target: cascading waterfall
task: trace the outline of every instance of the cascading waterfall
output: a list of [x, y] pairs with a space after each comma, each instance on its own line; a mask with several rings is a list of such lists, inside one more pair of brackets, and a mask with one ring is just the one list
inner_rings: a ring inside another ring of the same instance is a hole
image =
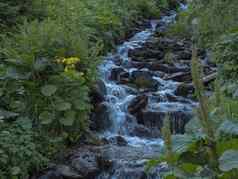
[[[112, 124], [111, 128], [107, 129], [102, 135], [102, 137], [109, 139], [116, 136], [122, 136], [127, 141], [128, 145], [123, 151], [114, 152], [114, 155], [120, 155], [120, 152], [131, 153], [129, 152], [135, 153], [134, 155], [138, 157], [137, 151], [141, 155], [156, 155], [160, 150], [163, 145], [163, 140], [159, 138], [144, 138], [130, 133], [127, 128], [126, 122], [131, 115], [128, 114], [128, 105], [140, 92], [137, 90], [122, 84], [110, 80], [110, 76], [113, 69], [118, 68], [122, 68], [131, 75], [133, 71], [139, 70], [136, 68], [131, 67], [130, 62], [131, 60], [128, 54], [130, 50], [134, 50], [141, 47], [160, 27], [164, 28], [169, 24], [175, 21], [176, 16], [176, 12], [171, 12], [171, 14], [159, 20], [150, 20], [150, 28], [149, 28], [136, 34], [130, 39], [119, 46], [114, 54], [109, 54], [105, 59], [104, 63], [99, 66], [99, 70], [102, 80], [105, 84], [107, 93], [106, 98], [106, 102], [110, 109], [110, 119]], [[160, 112], [169, 112], [174, 120], [177, 120], [176, 115], [172, 114], [179, 111], [191, 113], [195, 104], [191, 100], [184, 98], [185, 103], [167, 101], [167, 95], [176, 96], [174, 93], [178, 85], [177, 82], [170, 80], [164, 80], [158, 75], [154, 75], [153, 78], [155, 80], [160, 84], [156, 92], [148, 92], [147, 95], [149, 98], [147, 108], [153, 111], [161, 110]], [[115, 170], [111, 173], [103, 172], [97, 179], [134, 179], [138, 177], [134, 174], [130, 174], [131, 166], [137, 167], [136, 161], [143, 164], [147, 161], [144, 156], [140, 156], [139, 159], [132, 160], [123, 158], [114, 166]], [[154, 172], [152, 175], [146, 176], [149, 179], [160, 179], [158, 172]], [[154, 95], [158, 95], [162, 98], [160, 102], [154, 99]], [[181, 5], [181, 9], [183, 10], [187, 9], [186, 5]], [[144, 68], [139, 71], [149, 71], [148, 69]], [[118, 59], [120, 59], [120, 64], [116, 63]], [[139, 164], [138, 164], [138, 166], [144, 166]], [[182, 98], [181, 96], [176, 98]], [[176, 128], [175, 124], [173, 127]]]

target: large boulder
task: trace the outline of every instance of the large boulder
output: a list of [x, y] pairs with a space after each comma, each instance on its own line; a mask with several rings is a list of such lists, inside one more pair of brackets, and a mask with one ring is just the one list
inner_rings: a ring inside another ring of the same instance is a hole
[[191, 113], [187, 112], [178, 111], [170, 112], [170, 113], [155, 111], [145, 110], [141, 113], [143, 114], [137, 118], [139, 124], [141, 124], [145, 126], [150, 129], [154, 130], [156, 128], [159, 130], [161, 130], [163, 126], [164, 120], [167, 114], [169, 117], [171, 124], [171, 131], [174, 133], [184, 133], [186, 123], [192, 118], [192, 117]]
[[134, 116], [128, 115], [125, 120], [124, 124], [123, 124], [126, 130], [126, 133], [131, 136], [135, 136], [145, 138], [149, 138], [149, 139], [153, 138], [157, 138], [161, 136], [161, 135], [160, 131], [156, 128], [152, 129], [140, 124], [138, 124], [137, 120]]
[[109, 143], [111, 143], [115, 145], [122, 146], [126, 146], [128, 144], [126, 140], [124, 139], [126, 138], [122, 138], [124, 137], [117, 135], [119, 136], [116, 136], [109, 138]]
[[100, 170], [100, 169], [97, 162], [97, 156], [95, 153], [88, 150], [79, 150], [77, 154], [72, 157], [71, 162], [71, 166], [84, 178], [93, 179], [99, 174]]
[[191, 72], [176, 72], [178, 73], [173, 73], [173, 74], [168, 76], [168, 77], [165, 78], [165, 80], [171, 80], [179, 82], [190, 82], [192, 81]]
[[137, 48], [139, 49], [134, 49], [129, 51], [129, 57], [133, 58], [131, 59], [137, 61], [140, 59], [140, 61], [147, 61], [147, 59], [161, 60], [164, 56], [165, 55], [163, 51], [161, 49], [145, 48]]
[[107, 91], [105, 84], [102, 80], [98, 80], [92, 89], [91, 88], [90, 95], [90, 99], [92, 104], [95, 105], [101, 103], [101, 102], [105, 101], [105, 97], [104, 96], [106, 95]]
[[155, 91], [157, 90], [158, 86], [159, 85], [157, 80], [153, 79], [153, 74], [151, 72], [147, 71], [141, 71], [137, 70], [139, 71], [134, 71], [131, 73], [130, 80], [132, 84], [135, 84], [138, 88], [143, 89], [147, 89]]
[[110, 116], [109, 116], [110, 114], [109, 109], [110, 111], [109, 105], [108, 107], [107, 103], [99, 103], [93, 110], [93, 111], [90, 116], [90, 128], [91, 130], [100, 131], [110, 128], [111, 124]]
[[192, 94], [193, 94], [195, 90], [193, 85], [190, 83], [181, 83], [181, 85], [180, 83], [175, 91], [175, 95], [180, 96], [187, 97]]
[[133, 115], [136, 116], [140, 114], [141, 114], [142, 110], [145, 109], [148, 103], [148, 96], [144, 95], [140, 95], [136, 97], [130, 102], [130, 104], [128, 106], [128, 112]]

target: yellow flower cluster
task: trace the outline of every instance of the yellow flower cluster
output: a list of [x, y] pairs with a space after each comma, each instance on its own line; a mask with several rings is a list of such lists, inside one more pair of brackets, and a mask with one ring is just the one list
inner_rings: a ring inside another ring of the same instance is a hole
[[70, 58], [66, 58], [58, 59], [56, 61], [57, 63], [61, 63], [65, 65], [64, 71], [67, 72], [71, 70], [75, 70], [75, 66], [77, 62], [78, 63], [80, 60], [80, 58], [76, 57], [68, 57]]

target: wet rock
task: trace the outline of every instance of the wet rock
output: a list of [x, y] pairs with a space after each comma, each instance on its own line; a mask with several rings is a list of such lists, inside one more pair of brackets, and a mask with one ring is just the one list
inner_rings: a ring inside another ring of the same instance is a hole
[[121, 146], [126, 146], [128, 144], [126, 140], [121, 136], [117, 136], [110, 138], [109, 141], [110, 142], [116, 145]]
[[138, 123], [142, 124], [150, 129], [154, 129], [155, 127], [159, 130], [161, 130], [163, 126], [163, 122], [167, 114], [169, 116], [171, 123], [171, 131], [175, 133], [184, 133], [184, 130], [186, 123], [191, 119], [192, 115], [186, 112], [176, 111], [168, 113], [164, 112], [154, 111], [148, 111], [146, 109], [138, 119]]
[[50, 171], [45, 174], [39, 177], [38, 179], [63, 179], [63, 178], [59, 172], [55, 171]]
[[189, 72], [179, 72], [175, 73], [171, 75], [164, 79], [167, 80], [171, 80], [179, 82], [190, 82], [192, 80], [191, 73]]
[[137, 115], [141, 113], [143, 109], [145, 109], [148, 103], [148, 96], [144, 95], [139, 95], [141, 96], [138, 96], [132, 100], [130, 104], [128, 106], [128, 112], [131, 114], [136, 116]]
[[119, 179], [126, 179], [124, 178], [131, 179], [147, 179], [147, 176], [143, 167], [139, 167], [135, 168], [125, 168], [119, 169], [116, 173], [116, 177]]
[[176, 53], [177, 57], [178, 60], [182, 59], [183, 60], [191, 60], [192, 56], [192, 54], [191, 50], [184, 50]]
[[[147, 61], [147, 59], [161, 60], [164, 56], [165, 55], [163, 51], [158, 49], [153, 49], [143, 48], [140, 48], [136, 49], [130, 50], [128, 56], [132, 58], [132, 60], [138, 61], [138, 59], [142, 59], [139, 61]], [[142, 58], [139, 57], [144, 57]]]
[[111, 70], [110, 80], [116, 81], [120, 81], [120, 76], [121, 74], [126, 72], [124, 69], [119, 67], [120, 68], [115, 68]]
[[94, 109], [90, 116], [90, 129], [92, 130], [101, 131], [107, 129], [111, 126], [111, 121], [109, 117], [109, 108], [107, 104], [106, 103], [102, 103], [98, 105], [94, 108]]
[[182, 66], [181, 67], [177, 67], [165, 64], [157, 63], [150, 63], [150, 64], [148, 68], [149, 70], [156, 71], [160, 71], [166, 73], [175, 73], [182, 72], [186, 72], [190, 71], [190, 69]]
[[113, 60], [115, 64], [119, 66], [122, 65], [123, 60], [122, 59], [120, 56], [121, 55], [115, 55], [114, 57], [113, 55]]
[[193, 85], [189, 83], [190, 84], [184, 83], [180, 83], [182, 84], [179, 84], [175, 92], [175, 95], [180, 96], [187, 97], [189, 95], [194, 93], [194, 89]]
[[159, 82], [152, 78], [154, 77], [153, 76], [152, 73], [148, 71], [133, 71], [131, 74], [130, 81], [134, 84], [139, 88], [146, 89], [156, 90], [157, 89], [159, 84], [157, 83]]
[[58, 166], [56, 171], [64, 178], [62, 179], [83, 179], [83, 177], [73, 170], [73, 169], [66, 165], [62, 165]]
[[72, 157], [71, 161], [71, 165], [83, 178], [92, 179], [93, 179], [99, 174], [100, 170], [97, 161], [97, 154], [88, 150], [79, 150], [77, 154], [76, 155]]
[[161, 137], [161, 133], [158, 129], [154, 127], [155, 128], [148, 128], [142, 125], [139, 124], [135, 126], [133, 132], [132, 131], [131, 135], [145, 138], [156, 138]]
[[109, 158], [107, 157], [109, 156], [100, 155], [99, 157], [98, 155], [97, 161], [98, 165], [102, 171], [106, 171], [110, 169], [110, 167], [111, 169], [113, 165], [113, 161]]
[[142, 69], [143, 68], [147, 68], [148, 67], [148, 63], [146, 62], [136, 61], [132, 61], [130, 62], [132, 67], [135, 68]]
[[160, 132], [157, 128], [155, 129], [150, 129], [143, 125], [137, 123], [137, 119], [133, 116], [128, 115], [125, 122], [123, 123], [125, 124], [123, 124], [126, 130], [128, 135], [133, 136], [134, 136], [151, 139], [152, 138], [157, 138], [161, 136], [160, 133]]
[[106, 87], [103, 81], [102, 80], [98, 80], [95, 85], [92, 89], [90, 93], [90, 95], [91, 103], [95, 105], [96, 104], [98, 104], [104, 101], [105, 100], [104, 95], [105, 97], [107, 90], [106, 92]]

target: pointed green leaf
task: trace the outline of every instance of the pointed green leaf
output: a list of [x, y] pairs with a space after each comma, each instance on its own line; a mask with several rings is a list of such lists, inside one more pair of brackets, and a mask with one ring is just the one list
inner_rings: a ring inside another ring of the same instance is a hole
[[223, 134], [235, 136], [238, 136], [238, 123], [236, 123], [232, 121], [227, 120], [223, 122], [218, 129], [218, 133]]
[[237, 169], [238, 167], [238, 150], [228, 150], [226, 151], [225, 151], [219, 159], [219, 166], [220, 170], [225, 172], [229, 171], [233, 169]]
[[65, 111], [64, 117], [60, 119], [60, 123], [65, 126], [72, 126], [75, 120], [76, 116], [76, 112], [74, 111], [67, 111], [66, 113]]
[[41, 113], [39, 117], [40, 123], [43, 125], [47, 125], [51, 123], [53, 122], [51, 121], [53, 121], [55, 117], [54, 114], [51, 113], [47, 111], [45, 111]]
[[58, 88], [54, 85], [46, 85], [41, 88], [41, 92], [44, 96], [49, 97], [56, 93], [57, 89]]
[[14, 176], [19, 175], [21, 171], [22, 170], [18, 167], [12, 167], [11, 170], [11, 174]]
[[196, 140], [193, 136], [185, 134], [183, 135], [173, 135], [172, 138], [172, 145], [173, 151], [179, 154], [183, 153], [184, 152], [188, 151], [189, 148], [193, 145]]
[[65, 102], [60, 102], [56, 104], [56, 109], [59, 111], [65, 111], [70, 110], [72, 106], [71, 103]]

